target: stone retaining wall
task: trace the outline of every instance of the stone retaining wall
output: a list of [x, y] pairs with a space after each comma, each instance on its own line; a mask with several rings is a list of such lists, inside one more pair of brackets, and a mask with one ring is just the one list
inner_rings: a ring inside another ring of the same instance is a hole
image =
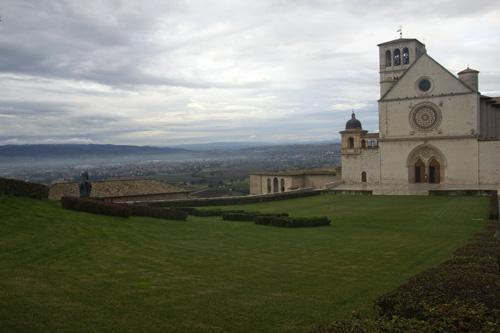
[[[183, 192], [183, 190], [174, 186], [158, 180], [146, 179], [125, 179], [122, 180], [91, 181], [92, 186], [91, 197], [98, 198], [137, 196], [149, 195], [156, 194], [163, 194], [175, 192]], [[49, 199], [54, 200], [60, 200], [61, 197], [66, 196], [79, 196], [79, 183], [75, 182], [65, 182], [63, 183], [55, 183], [49, 187]]]

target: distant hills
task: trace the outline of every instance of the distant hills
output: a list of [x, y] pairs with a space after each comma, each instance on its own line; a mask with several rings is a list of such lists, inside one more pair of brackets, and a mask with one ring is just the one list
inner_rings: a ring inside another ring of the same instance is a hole
[[180, 148], [141, 146], [102, 144], [34, 144], [30, 145], [0, 145], [0, 158], [11, 157], [53, 157], [76, 156], [86, 156], [90, 155], [97, 156], [110, 156], [129, 155], [152, 154], [162, 154], [191, 153], [186, 149]]
[[175, 145], [174, 148], [178, 148], [191, 150], [198, 151], [225, 150], [236, 150], [248, 148], [277, 145], [272, 143], [262, 142], [212, 142], [210, 143], [202, 143]]
[[0, 145], [0, 159], [11, 158], [53, 158], [80, 157], [91, 156], [101, 158], [129, 156], [154, 155], [172, 155], [181, 154], [196, 157], [204, 156], [208, 153], [211, 156], [222, 155], [227, 157], [227, 152], [231, 151], [233, 155], [254, 153], [259, 155], [263, 153], [282, 154], [302, 153], [311, 150], [323, 149], [324, 145], [339, 145], [334, 141], [323, 141], [319, 142], [311, 142], [280, 144], [275, 144], [259, 142], [221, 142], [198, 144], [188, 144], [169, 147], [140, 146], [126, 145], [98, 144], [37, 144], [15, 145]]
[[244, 142], [215, 142], [207, 143], [189, 144], [175, 145], [171, 147], [177, 148], [181, 148], [196, 151], [227, 150], [241, 150], [250, 148], [273, 147], [282, 147], [302, 145], [313, 145], [332, 144], [336, 144], [340, 142], [339, 140], [326, 140], [322, 141], [316, 141], [294, 142], [279, 142], [275, 143], [267, 142]]

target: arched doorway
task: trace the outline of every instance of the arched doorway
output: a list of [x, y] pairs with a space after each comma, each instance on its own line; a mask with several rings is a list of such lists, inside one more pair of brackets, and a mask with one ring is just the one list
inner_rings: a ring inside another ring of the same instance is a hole
[[408, 156], [407, 162], [409, 183], [425, 183], [436, 184], [443, 183], [445, 180], [446, 160], [443, 154], [434, 146], [428, 144], [424, 144], [415, 148]]
[[285, 192], [285, 180], [283, 179], [281, 179], [280, 183], [281, 187], [280, 185], [280, 190], [281, 192]]
[[363, 171], [361, 174], [361, 181], [363, 182], [367, 182], [367, 173]]
[[440, 176], [441, 170], [440, 163], [434, 158], [432, 158], [429, 162], [428, 182], [436, 184], [440, 183]]
[[415, 183], [422, 183], [426, 182], [425, 168], [425, 164], [423, 163], [421, 159], [418, 159], [414, 166], [414, 179]]
[[271, 193], [272, 191], [271, 180], [269, 177], [267, 180], [267, 193]]
[[274, 178], [273, 181], [273, 193], [278, 193], [279, 191], [279, 183], [278, 178]]

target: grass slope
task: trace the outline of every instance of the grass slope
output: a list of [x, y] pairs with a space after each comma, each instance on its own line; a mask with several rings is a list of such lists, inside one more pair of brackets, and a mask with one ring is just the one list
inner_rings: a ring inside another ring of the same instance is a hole
[[62, 210], [57, 203], [15, 198], [0, 197], [0, 331], [32, 332], [37, 331], [154, 331], [173, 332], [301, 332], [316, 324], [328, 322], [348, 316], [355, 309], [370, 315], [374, 297], [395, 287], [412, 275], [443, 260], [484, 224], [476, 218], [485, 218], [489, 200], [482, 198], [446, 197], [361, 197], [322, 195], [315, 197], [241, 206], [246, 209], [267, 212], [287, 212], [294, 216], [329, 215], [333, 221], [330, 227], [303, 229], [288, 229], [260, 226], [242, 222], [224, 222], [217, 218], [189, 218], [186, 223], [142, 218], [119, 219]]

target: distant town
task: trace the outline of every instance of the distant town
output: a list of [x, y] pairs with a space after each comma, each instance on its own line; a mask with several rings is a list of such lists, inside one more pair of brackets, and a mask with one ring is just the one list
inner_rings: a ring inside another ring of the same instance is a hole
[[[248, 176], [253, 172], [312, 169], [323, 168], [337, 168], [340, 164], [340, 143], [333, 142], [327, 143], [320, 143], [277, 145], [266, 145], [251, 147], [216, 146], [212, 149], [208, 146], [203, 149], [173, 149], [159, 148], [159, 151], [154, 151], [154, 147], [139, 147], [104, 145], [93, 145], [92, 150], [88, 150], [88, 145], [57, 145], [58, 149], [36, 145], [18, 146], [9, 150], [9, 156], [0, 160], [0, 176], [47, 184], [58, 182], [78, 180], [83, 170], [89, 171], [91, 180], [149, 178], [161, 180], [193, 191], [208, 188], [219, 188], [233, 191], [233, 195], [249, 193]], [[2, 156], [8, 156], [5, 151]], [[7, 150], [6, 145], [1, 148]]]

